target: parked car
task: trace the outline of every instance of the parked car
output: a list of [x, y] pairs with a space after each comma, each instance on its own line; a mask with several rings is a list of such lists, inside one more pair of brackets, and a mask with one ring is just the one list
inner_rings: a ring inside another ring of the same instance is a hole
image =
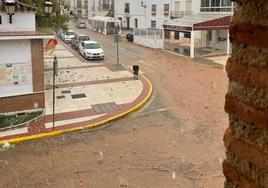
[[79, 28], [86, 28], [87, 26], [86, 27], [86, 22], [82, 20], [78, 20], [76, 23], [76, 27]]
[[70, 43], [75, 36], [76, 35], [74, 31], [70, 30], [65, 31], [67, 32], [63, 32], [63, 33], [62, 37], [61, 37], [64, 42], [66, 43]]
[[86, 59], [104, 59], [104, 52], [102, 48], [97, 42], [93, 41], [82, 41], [79, 46], [79, 51], [82, 56]]
[[77, 34], [79, 35], [74, 35], [76, 36], [72, 39], [71, 44], [71, 45], [74, 49], [78, 49], [80, 44], [82, 41], [86, 41], [90, 40], [89, 36], [84, 34]]
[[126, 39], [130, 42], [133, 42], [134, 40], [134, 34], [133, 33], [129, 33], [126, 35]]

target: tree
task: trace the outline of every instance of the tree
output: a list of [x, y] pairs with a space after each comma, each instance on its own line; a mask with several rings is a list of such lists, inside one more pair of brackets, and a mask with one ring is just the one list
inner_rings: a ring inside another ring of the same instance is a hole
[[26, 4], [31, 5], [37, 8], [36, 15], [36, 21], [37, 27], [47, 27], [51, 28], [56, 31], [60, 29], [66, 30], [67, 29], [67, 25], [69, 18], [61, 13], [61, 6], [58, 0], [51, 0], [51, 1], [53, 4], [53, 11], [52, 15], [49, 16], [44, 13], [44, 0], [21, 0], [21, 2]]

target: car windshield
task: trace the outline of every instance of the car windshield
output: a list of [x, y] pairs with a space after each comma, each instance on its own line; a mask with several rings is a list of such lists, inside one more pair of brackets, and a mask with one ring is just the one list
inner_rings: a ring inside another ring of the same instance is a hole
[[89, 39], [89, 37], [87, 36], [81, 36], [77, 39], [80, 41], [90, 40]]
[[66, 32], [66, 35], [75, 35], [75, 33], [73, 32]]
[[99, 44], [95, 43], [90, 43], [85, 45], [86, 47], [86, 49], [97, 49], [101, 48]]

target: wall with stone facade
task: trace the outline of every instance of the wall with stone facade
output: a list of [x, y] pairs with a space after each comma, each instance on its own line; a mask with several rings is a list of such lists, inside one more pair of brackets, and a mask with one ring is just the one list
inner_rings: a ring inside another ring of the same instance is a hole
[[233, 48], [232, 55], [229, 59], [226, 67], [229, 79], [229, 88], [226, 97], [225, 109], [229, 116], [229, 128], [225, 131], [224, 141], [226, 148], [226, 160], [224, 161], [223, 170], [226, 178], [225, 185], [226, 188], [255, 188], [259, 187], [268, 188], [268, 0], [235, 0], [238, 4], [238, 8], [233, 18], [230, 30], [230, 38], [233, 44]]

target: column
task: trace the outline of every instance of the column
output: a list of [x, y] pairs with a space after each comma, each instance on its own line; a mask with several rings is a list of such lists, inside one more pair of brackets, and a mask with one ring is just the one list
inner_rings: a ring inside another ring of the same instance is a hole
[[194, 37], [194, 31], [191, 31], [191, 36], [190, 49], [190, 57], [193, 58], [194, 58], [194, 54], [195, 52], [194, 51], [195, 47], [194, 44], [195, 46], [194, 39], [195, 35]]
[[230, 53], [230, 41], [229, 34], [229, 30], [227, 30], [227, 55], [231, 54]]

